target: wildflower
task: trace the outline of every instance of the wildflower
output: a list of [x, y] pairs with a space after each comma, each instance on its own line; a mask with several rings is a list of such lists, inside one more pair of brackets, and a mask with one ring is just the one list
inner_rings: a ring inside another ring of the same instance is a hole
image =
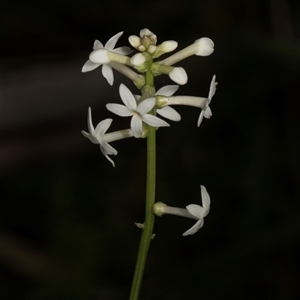
[[216, 75], [214, 75], [211, 82], [210, 87], [209, 95], [208, 96], [208, 100], [205, 104], [205, 106], [202, 110], [199, 117], [197, 124], [197, 125], [199, 128], [202, 122], [203, 118], [204, 117], [209, 119], [212, 115], [211, 109], [210, 109], [209, 105], [216, 91], [216, 87], [218, 83], [216, 81]]
[[95, 130], [92, 121], [91, 109], [89, 106], [88, 111], [87, 123], [89, 132], [81, 131], [81, 133], [93, 143], [100, 145], [100, 149], [103, 155], [111, 162], [114, 167], [115, 165], [112, 159], [107, 155], [117, 155], [117, 150], [108, 144], [110, 142], [129, 137], [134, 136], [130, 129], [118, 131], [106, 134], [105, 134], [111, 124], [113, 120], [111, 119], [106, 119], [97, 124]]
[[[118, 40], [123, 33], [124, 32], [120, 32], [111, 38], [110, 38], [105, 45], [105, 46], [98, 40], [94, 41], [93, 51], [102, 49], [115, 53], [119, 54], [124, 55], [130, 54], [133, 51], [128, 47], [122, 47], [114, 49], [115, 46]], [[110, 85], [112, 85], [114, 80], [113, 72], [112, 71], [112, 67], [108, 64], [110, 60], [105, 61], [107, 62], [98, 63], [94, 62], [90, 59], [86, 61], [86, 62], [82, 68], [82, 72], [88, 72], [93, 70], [102, 65], [102, 73]]]
[[167, 58], [159, 62], [161, 64], [170, 66], [188, 57], [193, 55], [202, 56], [208, 56], [213, 53], [214, 49], [214, 44], [212, 40], [208, 38], [204, 37], [197, 40], [194, 43], [187, 47], [181, 50]]
[[191, 205], [186, 206], [186, 209], [175, 207], [171, 207], [161, 202], [155, 203], [152, 210], [157, 216], [161, 216], [165, 214], [169, 214], [176, 215], [189, 218], [196, 219], [197, 221], [192, 227], [183, 233], [183, 236], [191, 235], [197, 232], [204, 224], [204, 217], [209, 213], [210, 207], [210, 197], [205, 187], [201, 185], [200, 187], [201, 191], [202, 202], [202, 206], [194, 204], [189, 204]]
[[154, 127], [158, 127], [169, 126], [169, 124], [155, 116], [147, 113], [152, 110], [155, 105], [155, 98], [149, 98], [142, 101], [141, 103], [137, 104], [135, 99], [133, 95], [127, 87], [123, 84], [121, 84], [119, 90], [121, 99], [125, 105], [115, 104], [110, 103], [106, 105], [107, 109], [112, 112], [118, 115], [123, 117], [132, 116], [131, 120], [131, 124], [130, 126], [134, 136], [137, 138], [141, 137], [143, 132], [142, 125], [143, 122], [148, 124]]
[[[156, 110], [157, 114], [158, 114], [168, 119], [175, 121], [179, 121], [181, 120], [181, 116], [180, 115], [176, 110], [169, 106], [164, 106], [164, 107], [157, 109]], [[168, 85], [161, 88], [157, 91], [155, 95], [158, 96], [156, 95], [167, 96], [165, 97], [171, 96], [178, 90], [179, 86], [177, 85]]]

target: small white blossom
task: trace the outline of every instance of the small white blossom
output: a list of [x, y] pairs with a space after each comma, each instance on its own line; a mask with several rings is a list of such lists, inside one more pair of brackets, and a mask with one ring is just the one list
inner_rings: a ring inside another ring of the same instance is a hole
[[192, 44], [185, 48], [177, 52], [165, 59], [159, 62], [161, 64], [168, 65], [170, 66], [184, 59], [193, 55], [202, 56], [207, 56], [213, 53], [214, 49], [214, 44], [212, 40], [208, 38], [204, 37], [197, 40]]
[[[169, 106], [165, 106], [165, 107], [158, 109], [156, 109], [157, 114], [158, 114], [168, 119], [175, 121], [179, 121], [181, 120], [181, 116], [180, 115], [176, 110]], [[179, 86], [177, 85], [168, 85], [161, 88], [157, 91], [155, 95], [164, 96], [168, 97], [171, 96], [178, 90]]]
[[[93, 50], [99, 50], [101, 49], [116, 53], [124, 55], [130, 54], [133, 51], [128, 47], [121, 47], [114, 49], [115, 46], [118, 40], [123, 33], [124, 32], [120, 32], [111, 38], [110, 38], [105, 45], [105, 46], [98, 40], [97, 39], [94, 43]], [[86, 62], [82, 68], [82, 72], [88, 72], [93, 70], [102, 65], [102, 73], [103, 75], [107, 80], [110, 85], [113, 85], [114, 78], [112, 69], [110, 65], [108, 64], [110, 61], [107, 57], [107, 59], [105, 64], [101, 63], [95, 63], [90, 60], [90, 59], [86, 61]], [[107, 55], [105, 51], [102, 52], [103, 56]]]
[[88, 111], [87, 123], [89, 132], [81, 131], [81, 133], [93, 143], [98, 145], [99, 143], [102, 154], [111, 162], [113, 166], [115, 166], [114, 162], [110, 159], [108, 155], [117, 155], [117, 150], [115, 149], [106, 142], [103, 138], [106, 132], [110, 126], [113, 120], [111, 119], [106, 119], [97, 124], [95, 130], [92, 121], [91, 109], [89, 106]]
[[[156, 113], [170, 120], [175, 121], [179, 121], [181, 120], [181, 116], [180, 115], [176, 110], [169, 106], [165, 106], [163, 107], [158, 109], [157, 107], [156, 109]], [[163, 96], [164, 97], [172, 96], [178, 89], [180, 87], [177, 85], [168, 85], [159, 89], [155, 94], [155, 96], [159, 98]], [[139, 95], [134, 95], [136, 101], [138, 101], [139, 100], [141, 96]]]
[[190, 235], [191, 235], [197, 232], [204, 224], [204, 217], [209, 213], [210, 207], [210, 197], [205, 187], [201, 185], [200, 188], [201, 188], [202, 206], [194, 204], [189, 204], [191, 205], [186, 206], [187, 211], [192, 215], [198, 220], [195, 225], [193, 225], [190, 229], [183, 233], [183, 236]]
[[216, 91], [216, 87], [218, 83], [216, 81], [216, 75], [214, 75], [211, 82], [210, 87], [209, 95], [208, 96], [208, 100], [205, 105], [205, 106], [202, 110], [199, 117], [197, 124], [197, 125], [199, 128], [202, 122], [203, 118], [204, 117], [209, 119], [212, 115], [211, 109], [210, 109], [209, 105]]
[[190, 218], [198, 220], [190, 229], [183, 233], [183, 236], [195, 234], [204, 224], [204, 217], [209, 213], [210, 207], [210, 197], [205, 187], [201, 185], [200, 187], [201, 191], [202, 202], [202, 206], [194, 204], [189, 204], [191, 205], [186, 206], [186, 209], [175, 207], [171, 207], [161, 202], [154, 203], [152, 210], [154, 214], [161, 217], [162, 215], [167, 214], [175, 215]]
[[155, 104], [155, 98], [149, 98], [144, 100], [139, 104], [137, 105], [136, 101], [133, 95], [129, 89], [123, 84], [121, 84], [119, 90], [122, 101], [125, 105], [115, 104], [110, 103], [106, 105], [107, 109], [112, 112], [118, 115], [123, 117], [132, 116], [131, 120], [131, 124], [130, 126], [132, 130], [135, 137], [140, 138], [143, 132], [142, 129], [142, 123], [144, 122], [154, 127], [160, 127], [169, 126], [169, 124], [161, 119], [153, 115], [147, 113], [152, 110]]

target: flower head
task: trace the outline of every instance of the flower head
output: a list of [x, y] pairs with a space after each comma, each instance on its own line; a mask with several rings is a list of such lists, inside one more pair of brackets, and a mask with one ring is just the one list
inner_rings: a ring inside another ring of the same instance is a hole
[[141, 103], [137, 104], [135, 99], [133, 95], [127, 87], [123, 84], [121, 84], [119, 90], [121, 99], [125, 105], [115, 104], [110, 103], [106, 105], [107, 109], [112, 112], [120, 116], [127, 117], [132, 116], [131, 120], [131, 124], [130, 126], [133, 133], [136, 138], [140, 138], [143, 132], [142, 127], [143, 122], [148, 124], [154, 127], [160, 127], [169, 126], [169, 124], [155, 116], [147, 113], [152, 110], [155, 104], [155, 98], [149, 98], [142, 101]]
[[93, 143], [98, 145], [99, 143], [102, 154], [111, 162], [113, 166], [115, 166], [114, 162], [110, 159], [108, 155], [117, 155], [117, 150], [115, 149], [106, 142], [103, 138], [106, 132], [110, 126], [113, 120], [111, 119], [106, 119], [97, 124], [95, 130], [92, 121], [91, 109], [89, 106], [88, 111], [87, 123], [89, 132], [81, 131], [81, 133]]
[[[110, 38], [105, 45], [105, 46], [98, 40], [97, 39], [94, 43], [93, 50], [99, 50], [101, 49], [120, 54], [125, 55], [129, 54], [133, 51], [128, 47], [121, 47], [114, 49], [115, 46], [118, 40], [123, 33], [124, 32], [119, 32], [119, 33]], [[106, 64], [96, 63], [92, 62], [89, 58], [86, 62], [82, 68], [82, 72], [88, 72], [93, 70], [102, 65], [102, 73], [103, 75], [107, 80], [110, 85], [112, 85], [114, 80], [113, 72], [108, 60]]]
[[211, 82], [210, 87], [209, 95], [208, 96], [208, 100], [205, 105], [205, 106], [202, 110], [199, 117], [197, 124], [198, 128], [201, 125], [203, 118], [204, 117], [209, 119], [212, 115], [211, 109], [210, 109], [209, 105], [216, 91], [216, 87], [218, 83], [216, 81], [216, 75], [214, 75]]

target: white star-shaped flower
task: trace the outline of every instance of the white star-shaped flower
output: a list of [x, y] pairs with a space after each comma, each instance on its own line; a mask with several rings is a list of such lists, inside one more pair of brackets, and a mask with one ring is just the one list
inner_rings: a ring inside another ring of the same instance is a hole
[[[181, 116], [180, 115], [176, 110], [169, 106], [165, 106], [165, 107], [158, 109], [156, 109], [157, 114], [158, 114], [168, 119], [175, 121], [179, 121], [181, 120]], [[178, 90], [179, 86], [177, 85], [168, 85], [161, 88], [157, 91], [155, 95], [161, 96], [165, 96], [167, 97], [171, 96]]]
[[[111, 38], [110, 38], [105, 45], [105, 46], [98, 40], [95, 41], [93, 46], [93, 50], [105, 49], [111, 52], [114, 52], [119, 54], [126, 55], [132, 53], [132, 50], [128, 47], [121, 47], [114, 49], [115, 46], [118, 40], [123, 33], [124, 32], [120, 32]], [[113, 85], [114, 78], [112, 68], [109, 64], [103, 64], [102, 67], [102, 73], [110, 85]], [[89, 58], [86, 62], [82, 68], [82, 72], [88, 72], [93, 70], [102, 65], [100, 64], [92, 62]]]
[[204, 223], [204, 217], [209, 213], [210, 207], [210, 197], [205, 187], [201, 185], [201, 186], [202, 208], [200, 205], [192, 204], [186, 206], [187, 211], [196, 219], [198, 220], [195, 225], [193, 225], [190, 229], [183, 233], [183, 236], [195, 234], [203, 225]]
[[[163, 108], [157, 109], [156, 108], [156, 113], [164, 117], [173, 121], [179, 121], [181, 120], [181, 116], [180, 115], [176, 110], [169, 106], [164, 106]], [[155, 96], [163, 96], [167, 97], [171, 96], [178, 90], [179, 86], [177, 85], [168, 85], [159, 89], [155, 94]], [[134, 95], [134, 96], [137, 102], [139, 100], [141, 96], [139, 95]]]
[[123, 84], [121, 84], [119, 90], [120, 96], [122, 100], [125, 105], [115, 104], [110, 103], [106, 105], [107, 109], [112, 112], [120, 116], [127, 117], [132, 116], [131, 120], [131, 124], [130, 126], [135, 138], [140, 138], [142, 135], [142, 123], [144, 122], [154, 127], [160, 127], [169, 126], [169, 124], [161, 119], [155, 116], [147, 113], [152, 110], [156, 102], [155, 98], [149, 98], [144, 100], [137, 105], [136, 101], [133, 95], [129, 89]]
[[92, 121], [91, 109], [89, 106], [88, 111], [87, 123], [89, 132], [81, 131], [81, 133], [93, 143], [98, 145], [99, 143], [102, 154], [111, 162], [114, 167], [115, 165], [112, 159], [110, 159], [108, 155], [117, 155], [117, 150], [115, 149], [106, 142], [103, 138], [106, 132], [110, 126], [113, 120], [111, 119], [106, 119], [97, 124], [95, 130]]
[[218, 83], [216, 81], [216, 75], [214, 75], [211, 82], [210, 87], [209, 95], [208, 96], [208, 100], [206, 103], [205, 108], [203, 108], [201, 112], [197, 123], [198, 128], [202, 122], [203, 118], [204, 117], [209, 119], [212, 115], [212, 112], [209, 106], [210, 103], [216, 91], [216, 87]]

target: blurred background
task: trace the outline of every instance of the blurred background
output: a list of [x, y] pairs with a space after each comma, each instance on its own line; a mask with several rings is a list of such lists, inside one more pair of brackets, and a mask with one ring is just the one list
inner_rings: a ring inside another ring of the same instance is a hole
[[[158, 36], [158, 43], [168, 40], [176, 40], [181, 50], [201, 37], [209, 37], [215, 42], [215, 52], [209, 57], [192, 57], [179, 64], [186, 69], [189, 79], [188, 84], [179, 88], [178, 95], [207, 96], [212, 75], [216, 74], [219, 84], [211, 105], [213, 116], [210, 120], [205, 119], [199, 129], [196, 125], [200, 111], [190, 107], [176, 107], [183, 120], [157, 132], [157, 200], [172, 206], [184, 207], [190, 203], [201, 204], [199, 184], [207, 188], [212, 201], [210, 214], [205, 218], [205, 226], [195, 235], [182, 238], [182, 233], [193, 225], [195, 221], [173, 216], [156, 217], [155, 231], [156, 236], [151, 245], [140, 299], [283, 299], [299, 299], [299, 222], [300, 174], [299, 152], [300, 2], [283, 0], [218, 0], [188, 1], [154, 0], [150, 2], [136, 1], [53, 1], [49, 2], [28, 1], [8, 2], [2, 11], [1, 84], [1, 170], [0, 281], [1, 299], [100, 299], [111, 300], [128, 299], [141, 232], [133, 222], [144, 222], [146, 143], [145, 139], [127, 139], [112, 144], [118, 151], [114, 169], [97, 147], [81, 135], [81, 130], [87, 130], [86, 117], [88, 106], [92, 107], [94, 125], [107, 117], [114, 117], [111, 131], [128, 128], [130, 119], [113, 116], [105, 107], [106, 102], [121, 102], [117, 88], [123, 82], [136, 94], [135, 86], [116, 72], [113, 88], [107, 84], [99, 69], [83, 74], [81, 69], [91, 51], [95, 38], [104, 43], [118, 32], [125, 31], [116, 46], [128, 46], [128, 35], [138, 35], [141, 29], [148, 28]], [[159, 76], [156, 82], [158, 88], [172, 83], [167, 76]]]

